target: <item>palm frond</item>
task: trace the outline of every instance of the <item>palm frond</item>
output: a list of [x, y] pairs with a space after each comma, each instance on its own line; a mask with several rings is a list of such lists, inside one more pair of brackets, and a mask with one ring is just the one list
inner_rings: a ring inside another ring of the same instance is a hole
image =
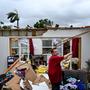
[[10, 22], [13, 23], [16, 21], [17, 21], [17, 29], [19, 26], [19, 18], [17, 10], [13, 11], [15, 12], [9, 12], [7, 15], [7, 20], [8, 18]]
[[7, 14], [9, 16], [7, 18], [9, 19], [10, 18], [16, 15], [16, 14], [17, 13], [11, 12]]
[[16, 19], [14, 17], [16, 16], [10, 18], [10, 20], [11, 24], [12, 23], [16, 21]]

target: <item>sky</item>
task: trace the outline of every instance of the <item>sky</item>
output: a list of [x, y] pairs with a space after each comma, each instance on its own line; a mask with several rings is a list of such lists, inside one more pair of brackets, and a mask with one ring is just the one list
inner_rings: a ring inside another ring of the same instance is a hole
[[0, 21], [3, 21], [4, 23], [4, 25], [16, 25], [16, 21], [15, 23], [11, 24], [7, 18], [7, 13], [9, 12], [13, 12], [11, 11], [17, 10], [20, 18], [20, 27], [26, 27], [26, 25], [28, 25], [33, 26], [38, 20], [47, 18], [52, 21], [55, 23], [53, 24], [59, 24], [61, 26], [71, 26], [69, 25], [78, 26], [86, 26], [90, 25], [90, 0], [0, 0]]

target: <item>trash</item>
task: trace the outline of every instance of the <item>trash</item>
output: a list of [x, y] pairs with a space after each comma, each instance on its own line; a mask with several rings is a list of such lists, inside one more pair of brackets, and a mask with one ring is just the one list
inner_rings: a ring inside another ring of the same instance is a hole
[[3, 90], [10, 90], [12, 89], [5, 87], [4, 89], [3, 86], [5, 86], [6, 83], [11, 80], [14, 76], [11, 72], [6, 72], [8, 73], [2, 74], [0, 76], [0, 90], [3, 88]]
[[0, 85], [3, 85], [9, 81], [14, 77], [12, 73], [10, 72], [9, 72], [5, 74], [1, 74], [0, 77]]

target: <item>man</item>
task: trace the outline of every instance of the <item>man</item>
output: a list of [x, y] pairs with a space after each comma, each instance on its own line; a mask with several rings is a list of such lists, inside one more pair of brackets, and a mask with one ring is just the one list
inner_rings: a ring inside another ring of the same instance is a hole
[[67, 59], [67, 57], [71, 55], [71, 53], [69, 53], [66, 55], [62, 56], [58, 56], [58, 54], [59, 54], [57, 49], [55, 48], [54, 47], [51, 51], [52, 56], [49, 58], [49, 62], [48, 71], [48, 75], [52, 85], [52, 90], [60, 90], [60, 86], [62, 79], [62, 72], [61, 68], [60, 63], [62, 60]]

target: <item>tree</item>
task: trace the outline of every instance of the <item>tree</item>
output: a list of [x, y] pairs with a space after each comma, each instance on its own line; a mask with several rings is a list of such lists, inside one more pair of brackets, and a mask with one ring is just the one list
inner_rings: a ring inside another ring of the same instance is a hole
[[31, 29], [33, 28], [29, 25], [28, 25], [24, 28], [27, 29]]
[[8, 15], [7, 19], [9, 19], [11, 23], [15, 23], [13, 22], [17, 21], [17, 26], [15, 27], [19, 28], [19, 18], [18, 11], [16, 9], [14, 12], [10, 12], [6, 15]]
[[0, 24], [4, 24], [4, 22], [0, 21]]
[[45, 25], [50, 26], [54, 25], [53, 24], [53, 21], [47, 20], [49, 19], [44, 19], [44, 21]]
[[0, 21], [0, 29], [11, 29], [11, 26], [9, 25], [4, 25], [4, 22], [2, 21]]
[[5, 25], [1, 28], [4, 29], [11, 29], [11, 26], [7, 26]]
[[59, 26], [59, 24], [56, 24], [55, 27], [58, 28]]
[[38, 28], [45, 28], [49, 26], [52, 26], [53, 25], [53, 21], [46, 19], [41, 19], [33, 25], [35, 26], [33, 27]]
[[0, 28], [1, 30], [4, 24], [4, 22], [0, 21]]

